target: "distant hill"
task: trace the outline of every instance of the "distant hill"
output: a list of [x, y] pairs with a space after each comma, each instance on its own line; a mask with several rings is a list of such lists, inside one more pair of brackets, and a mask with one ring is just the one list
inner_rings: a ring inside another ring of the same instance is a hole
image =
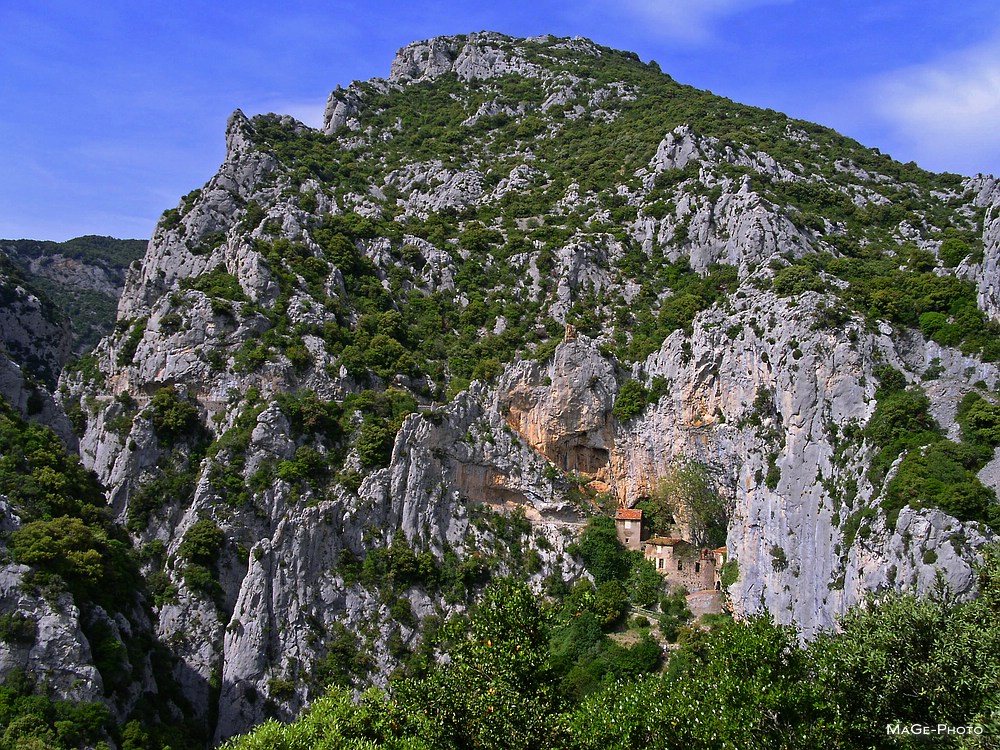
[[[110, 332], [114, 323], [118, 298], [124, 285], [126, 268], [143, 255], [147, 242], [143, 240], [88, 235], [61, 242], [24, 239], [0, 241], [0, 306], [5, 316], [15, 318], [27, 311], [25, 304], [61, 331], [68, 324], [68, 340], [58, 342], [57, 352], [51, 351], [56, 343], [49, 332], [45, 341], [34, 342], [15, 340], [13, 331], [22, 327], [15, 323], [4, 327], [0, 342], [11, 354], [21, 364], [42, 381], [53, 384], [68, 356], [88, 351], [105, 335]], [[18, 287], [38, 300], [38, 306], [27, 302], [25, 296], [16, 292]], [[20, 313], [11, 308], [16, 299], [21, 300]], [[30, 336], [34, 327], [28, 326], [25, 333]]]

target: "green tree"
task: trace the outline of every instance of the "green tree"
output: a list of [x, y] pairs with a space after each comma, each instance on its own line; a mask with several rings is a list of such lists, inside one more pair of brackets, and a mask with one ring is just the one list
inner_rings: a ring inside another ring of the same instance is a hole
[[590, 519], [581, 536], [578, 547], [580, 557], [598, 585], [607, 581], [624, 581], [628, 575], [631, 566], [628, 554], [618, 539], [614, 520], [603, 516], [599, 516]]
[[718, 547], [726, 542], [728, 520], [724, 501], [715, 486], [705, 464], [685, 459], [675, 460], [657, 483], [648, 503], [651, 524], [657, 533], [676, 533], [685, 527], [689, 530], [691, 543], [696, 547]]
[[185, 534], [177, 550], [180, 557], [192, 563], [209, 566], [215, 565], [218, 561], [218, 557], [225, 540], [224, 532], [211, 519], [200, 519], [191, 525]]
[[647, 392], [642, 384], [634, 380], [627, 380], [621, 387], [617, 396], [612, 410], [615, 417], [622, 423], [627, 422], [642, 412], [646, 404]]
[[16, 415], [4, 399], [0, 398], [0, 496], [4, 496], [17, 510], [24, 522], [61, 516], [86, 516], [91, 520], [105, 519], [103, 492], [94, 474], [83, 469], [79, 457], [68, 454], [54, 433], [47, 428], [25, 422]]
[[391, 457], [395, 434], [383, 420], [376, 417], [366, 416], [362, 423], [356, 445], [360, 460], [363, 465], [370, 468], [375, 468], [388, 465]]
[[423, 682], [401, 684], [393, 695], [418, 721], [425, 722], [421, 736], [435, 747], [447, 748], [506, 747], [526, 750], [558, 746], [559, 722], [554, 720], [561, 707], [554, 674], [548, 659], [548, 624], [539, 607], [535, 596], [525, 584], [500, 578], [488, 587], [470, 622], [467, 637], [451, 650], [451, 663], [435, 671]]
[[972, 251], [966, 242], [956, 237], [948, 237], [942, 241], [938, 254], [943, 264], [949, 268], [953, 268], [959, 265]]
[[[832, 746], [889, 747], [884, 726], [898, 722], [906, 724], [965, 726], [971, 723], [995, 721], [1000, 708], [1000, 548], [994, 545], [983, 550], [984, 561], [979, 570], [980, 595], [977, 599], [957, 605], [947, 601], [921, 600], [909, 595], [886, 597], [876, 606], [853, 609], [841, 622], [842, 633], [821, 635], [808, 649], [818, 684], [822, 687], [825, 702], [836, 707], [837, 721], [831, 722]], [[904, 746], [924, 747], [920, 737]], [[957, 740], [943, 738], [941, 744], [955, 747]]]
[[961, 426], [963, 437], [966, 441], [995, 447], [1000, 444], [1000, 405], [993, 403], [982, 397], [979, 393], [973, 391], [963, 397], [958, 410], [957, 419]]
[[660, 600], [660, 609], [662, 613], [659, 619], [659, 626], [661, 633], [670, 643], [676, 640], [681, 627], [688, 623], [692, 616], [691, 612], [687, 604], [685, 589], [679, 588]]
[[629, 601], [627, 592], [621, 582], [617, 580], [608, 580], [600, 583], [596, 588], [592, 607], [597, 618], [602, 627], [609, 628], [621, 622], [627, 611]]
[[56, 575], [78, 589], [91, 590], [101, 581], [104, 571], [104, 556], [107, 540], [103, 533], [87, 525], [79, 518], [63, 516], [48, 521], [42, 520], [32, 522], [13, 532], [10, 538], [10, 551], [14, 560], [25, 565], [35, 566], [49, 575]]
[[776, 626], [763, 617], [743, 623], [728, 622], [709, 634], [689, 642], [674, 656], [665, 675], [614, 684], [584, 700], [568, 717], [572, 748], [627, 750], [634, 748], [758, 748], [809, 747], [816, 715], [816, 689], [808, 678], [809, 665], [793, 629]]
[[807, 266], [799, 264], [794, 264], [780, 270], [775, 274], [773, 282], [774, 290], [777, 294], [783, 296], [796, 295], [811, 291], [825, 291], [826, 285], [812, 269]]
[[196, 437], [201, 426], [196, 404], [187, 398], [181, 398], [174, 387], [170, 385], [159, 389], [150, 400], [152, 426], [159, 440], [166, 445], [172, 445], [186, 438]]
[[930, 413], [930, 401], [919, 388], [881, 393], [875, 410], [864, 429], [864, 436], [880, 449], [872, 463], [870, 473], [875, 483], [880, 482], [891, 464], [903, 450], [921, 446], [941, 439], [940, 429]]
[[653, 564], [638, 552], [633, 552], [632, 557], [632, 565], [631, 570], [625, 583], [625, 587], [630, 601], [634, 604], [640, 606], [647, 606], [655, 602], [663, 585], [663, 578], [656, 570]]

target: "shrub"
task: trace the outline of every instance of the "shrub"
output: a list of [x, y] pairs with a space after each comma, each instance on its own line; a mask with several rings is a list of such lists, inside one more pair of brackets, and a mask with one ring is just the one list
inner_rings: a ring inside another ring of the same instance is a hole
[[1000, 444], [1000, 406], [987, 400], [974, 391], [970, 391], [961, 401], [958, 409], [957, 420], [961, 426], [964, 440], [974, 443], [995, 447]]
[[181, 288], [195, 290], [203, 293], [210, 298], [232, 301], [246, 301], [247, 298], [236, 276], [225, 271], [224, 267], [220, 265], [208, 272], [195, 277], [183, 279], [181, 283]]
[[773, 281], [774, 291], [781, 296], [796, 295], [811, 291], [825, 291], [826, 286], [816, 273], [810, 267], [800, 264], [794, 264], [782, 269], [775, 274]]
[[616, 397], [613, 409], [614, 416], [622, 423], [627, 422], [642, 412], [646, 405], [647, 395], [645, 387], [636, 380], [628, 380], [623, 384]]
[[786, 554], [783, 548], [776, 544], [771, 546], [769, 551], [771, 558], [772, 567], [774, 571], [779, 572], [786, 570], [788, 566], [788, 562]]
[[385, 422], [377, 418], [367, 416], [362, 423], [356, 445], [360, 460], [363, 465], [370, 468], [387, 466], [390, 461], [395, 435]]
[[37, 622], [21, 612], [15, 611], [8, 613], [0, 614], [0, 641], [11, 644], [31, 645], [35, 643], [37, 632]]
[[131, 364], [140, 343], [145, 333], [148, 321], [145, 317], [136, 321], [131, 325], [128, 335], [122, 343], [117, 356], [117, 364], [121, 366], [126, 366]]
[[720, 580], [722, 588], [727, 589], [735, 583], [739, 577], [739, 569], [738, 562], [734, 559], [730, 559], [725, 562], [722, 567], [720, 573]]
[[181, 558], [191, 563], [210, 566], [216, 564], [225, 539], [224, 531], [209, 519], [199, 519], [187, 530], [177, 551]]
[[269, 347], [265, 344], [248, 340], [241, 347], [234, 355], [233, 359], [234, 361], [233, 368], [236, 373], [251, 373], [257, 371], [270, 357]]
[[690, 621], [692, 614], [687, 605], [686, 595], [684, 589], [678, 588], [669, 595], [662, 597], [660, 601], [660, 609], [662, 613], [659, 619], [659, 628], [661, 633], [668, 642], [675, 642], [681, 628]]
[[0, 496], [5, 496], [24, 522], [61, 516], [79, 516], [85, 513], [93, 517], [105, 504], [102, 490], [94, 475], [83, 469], [78, 456], [67, 454], [59, 440], [50, 429], [26, 422], [16, 415], [4, 400], [0, 398]]
[[587, 569], [591, 574], [598, 585], [608, 581], [623, 581], [628, 575], [631, 567], [628, 554], [617, 538], [615, 523], [612, 519], [601, 516], [590, 519], [581, 536], [578, 546], [579, 555]]
[[956, 237], [948, 237], [942, 241], [938, 254], [943, 264], [949, 268], [953, 268], [959, 265], [972, 251], [966, 242]]
[[888, 468], [902, 451], [941, 440], [940, 429], [930, 413], [930, 403], [926, 395], [917, 388], [881, 394], [876, 409], [864, 429], [864, 434], [879, 450], [870, 468], [870, 475], [875, 483], [880, 482]]
[[990, 448], [974, 444], [958, 444], [944, 440], [928, 446], [924, 451], [911, 451], [901, 462], [897, 473], [888, 486], [882, 507], [892, 515], [907, 504], [913, 507], [936, 507], [963, 521], [978, 521], [996, 528], [1000, 520], [1000, 508], [993, 490], [983, 485], [976, 472], [989, 458], [992, 452]]
[[205, 566], [197, 564], [190, 564], [185, 567], [183, 575], [184, 583], [194, 594], [203, 596], [217, 603], [221, 602], [224, 593], [221, 586], [212, 570]]
[[107, 540], [103, 533], [88, 526], [79, 518], [64, 516], [50, 520], [34, 521], [13, 532], [10, 537], [10, 552], [14, 561], [25, 565], [36, 566], [48, 576], [58, 576], [74, 587], [85, 590], [94, 589], [102, 579], [104, 571], [104, 550]]
[[189, 399], [180, 397], [173, 385], [158, 389], [150, 400], [151, 416], [151, 423], [159, 441], [166, 446], [174, 445], [181, 440], [198, 437], [201, 427], [197, 405]]

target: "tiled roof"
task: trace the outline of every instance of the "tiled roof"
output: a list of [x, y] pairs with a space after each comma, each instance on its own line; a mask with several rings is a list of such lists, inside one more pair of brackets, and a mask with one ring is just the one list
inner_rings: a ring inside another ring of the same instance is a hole
[[679, 538], [655, 537], [648, 540], [646, 543], [650, 545], [665, 546], [675, 546], [680, 543], [689, 544], [686, 540]]
[[717, 548], [712, 551], [715, 553], [728, 554], [728, 548], [724, 546], [724, 547]]
[[618, 508], [615, 517], [616, 520], [624, 520], [641, 521], [643, 516], [643, 512], [641, 509], [629, 508]]

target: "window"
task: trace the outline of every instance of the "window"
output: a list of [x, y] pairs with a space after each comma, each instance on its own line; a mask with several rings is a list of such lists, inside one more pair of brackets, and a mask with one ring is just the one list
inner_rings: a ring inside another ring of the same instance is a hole
[[677, 570], [680, 571], [682, 570], [682, 562], [679, 558], [677, 561]]
[[659, 569], [663, 569], [664, 567], [664, 559], [662, 558], [658, 558], [657, 561], [657, 568]]
[[700, 571], [700, 564], [701, 563], [697, 562], [695, 564], [695, 573], [699, 573]]

